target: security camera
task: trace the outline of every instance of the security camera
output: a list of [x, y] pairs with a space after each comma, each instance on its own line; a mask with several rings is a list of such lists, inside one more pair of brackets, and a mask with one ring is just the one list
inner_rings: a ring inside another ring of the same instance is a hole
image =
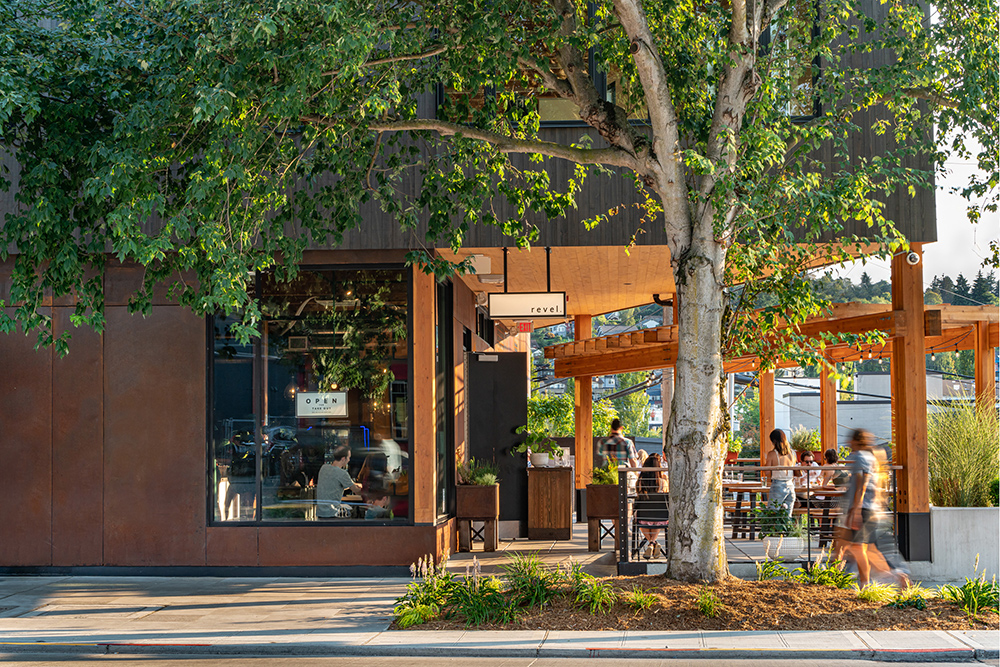
[[920, 256], [917, 252], [911, 251], [906, 254], [906, 261], [909, 265], [914, 266], [920, 263]]

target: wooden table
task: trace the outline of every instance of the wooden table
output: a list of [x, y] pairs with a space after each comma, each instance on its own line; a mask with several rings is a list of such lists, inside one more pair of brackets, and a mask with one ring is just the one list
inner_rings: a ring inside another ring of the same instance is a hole
[[572, 467], [528, 467], [528, 538], [532, 540], [570, 540], [572, 536], [573, 474]]
[[[759, 482], [723, 481], [724, 492], [733, 492], [735, 496], [734, 518], [732, 532], [732, 537], [736, 539], [737, 533], [748, 536], [751, 540], [755, 539], [755, 525], [751, 518], [756, 507], [758, 493], [765, 503], [770, 487]], [[833, 487], [808, 486], [795, 486], [796, 494], [808, 493], [810, 497], [819, 496], [830, 497], [841, 496], [846, 493], [846, 489]], [[823, 512], [821, 524], [826, 528], [830, 522], [830, 508], [826, 507]], [[749, 506], [744, 509], [743, 504], [743, 493], [749, 494]], [[810, 512], [808, 506], [804, 512]]]

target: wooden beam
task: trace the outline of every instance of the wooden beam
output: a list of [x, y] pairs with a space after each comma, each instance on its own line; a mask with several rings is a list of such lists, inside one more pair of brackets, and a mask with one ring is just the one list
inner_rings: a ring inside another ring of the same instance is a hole
[[977, 401], [992, 407], [996, 402], [995, 357], [994, 350], [989, 341], [989, 324], [985, 322], [977, 322], [975, 326], [974, 345], [975, 392]]
[[[892, 354], [893, 374], [894, 429], [897, 457], [903, 468], [898, 477], [897, 510], [909, 514], [929, 514], [929, 479], [927, 449], [926, 373], [923, 316], [910, 323], [904, 334], [894, 338]], [[892, 259], [892, 304], [894, 310], [909, 313], [924, 312], [923, 295], [922, 263], [910, 264], [907, 260], [907, 253], [899, 252]], [[911, 251], [920, 255], [919, 246], [915, 243]]]
[[[593, 466], [593, 408], [592, 375], [576, 376], [574, 387], [574, 407], [575, 429], [574, 437], [575, 475], [575, 488], [584, 490], [591, 479]], [[577, 315], [574, 320], [574, 336], [578, 339], [586, 339], [592, 335], [592, 318], [588, 315]]]
[[825, 368], [820, 373], [820, 433], [823, 450], [830, 449], [837, 449], [838, 426], [837, 421], [837, 400], [836, 381]]
[[758, 378], [758, 396], [760, 423], [760, 465], [765, 464], [767, 454], [772, 448], [769, 436], [775, 425], [774, 404], [774, 370], [760, 372]]
[[413, 372], [413, 405], [412, 477], [414, 500], [413, 514], [415, 523], [431, 524], [436, 520], [435, 491], [436, 478], [436, 403], [435, 360], [434, 356], [436, 319], [435, 314], [436, 287], [434, 277], [414, 267], [412, 271], [413, 291], [412, 343], [415, 354], [412, 362]]

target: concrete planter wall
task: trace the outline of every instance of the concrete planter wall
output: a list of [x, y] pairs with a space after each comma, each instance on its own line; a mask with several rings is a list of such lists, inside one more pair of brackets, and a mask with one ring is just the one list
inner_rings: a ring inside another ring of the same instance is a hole
[[913, 579], [931, 582], [961, 582], [964, 578], [974, 576], [975, 555], [979, 554], [979, 572], [985, 570], [988, 579], [1000, 572], [1000, 508], [969, 508], [931, 507], [930, 521], [931, 525], [931, 549], [932, 561], [910, 563]]

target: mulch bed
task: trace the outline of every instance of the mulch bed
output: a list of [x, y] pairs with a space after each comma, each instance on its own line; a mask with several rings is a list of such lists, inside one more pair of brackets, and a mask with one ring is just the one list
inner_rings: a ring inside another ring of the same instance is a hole
[[[997, 629], [1000, 625], [1000, 616], [991, 610], [971, 620], [958, 605], [938, 599], [928, 599], [926, 609], [898, 608], [857, 600], [855, 589], [843, 590], [828, 586], [803, 584], [789, 581], [745, 581], [735, 578], [709, 586], [722, 604], [717, 618], [707, 618], [698, 608], [697, 597], [705, 586], [680, 582], [656, 576], [616, 577], [609, 579], [617, 590], [629, 590], [635, 585], [654, 594], [658, 602], [646, 611], [635, 611], [623, 603], [616, 604], [609, 612], [592, 615], [587, 610], [573, 606], [567, 596], [557, 596], [546, 608], [529, 610], [514, 623], [501, 626], [481, 625], [476, 630], [655, 630], [660, 631], [679, 630], [939, 630]], [[439, 619], [414, 627], [420, 630], [443, 630], [466, 629], [465, 621], [458, 619]]]

